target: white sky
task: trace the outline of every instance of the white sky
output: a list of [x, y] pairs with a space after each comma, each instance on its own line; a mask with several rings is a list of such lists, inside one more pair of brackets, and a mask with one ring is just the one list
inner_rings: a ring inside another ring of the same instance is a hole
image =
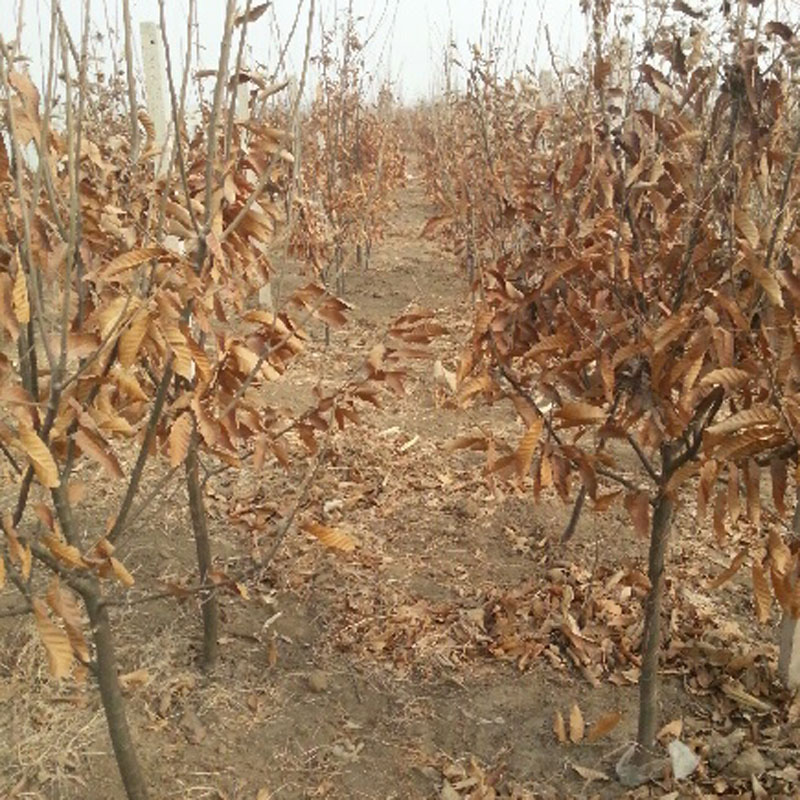
[[[468, 43], [486, 42], [489, 30], [502, 47], [500, 62], [505, 68], [532, 65], [537, 69], [548, 68], [550, 59], [543, 34], [547, 25], [554, 48], [561, 58], [576, 60], [584, 45], [586, 28], [577, 0], [352, 0], [354, 13], [363, 17], [359, 30], [362, 38], [376, 31], [365, 52], [366, 64], [379, 83], [390, 75], [403, 100], [412, 101], [426, 96], [439, 87], [444, 49], [451, 35], [464, 62], [468, 64]], [[22, 50], [32, 58], [32, 71], [36, 79], [48, 47], [50, 0], [0, 0], [0, 7], [15, 11], [0, 14], [0, 32], [7, 41], [15, 38], [19, 3], [23, 8]], [[297, 0], [274, 0], [271, 8], [247, 29], [253, 60], [273, 69], [278, 53], [277, 36], [286, 37], [297, 9]], [[225, 0], [197, 0], [202, 67], [216, 67]], [[173, 63], [182, 61], [189, 0], [166, 0], [168, 34]], [[91, 0], [91, 14], [94, 31], [118, 31], [116, 50], [122, 52], [121, 0]], [[311, 54], [318, 52], [320, 25], [329, 29], [344, 19], [348, 0], [318, 0]], [[299, 72], [302, 61], [309, 0], [302, 0], [300, 19], [287, 59], [288, 72]], [[138, 39], [140, 21], [158, 21], [158, 0], [130, 0], [135, 34]], [[82, 0], [60, 0], [75, 40], [79, 42]], [[142, 64], [137, 44], [136, 62]], [[239, 0], [241, 10], [245, 0]]]

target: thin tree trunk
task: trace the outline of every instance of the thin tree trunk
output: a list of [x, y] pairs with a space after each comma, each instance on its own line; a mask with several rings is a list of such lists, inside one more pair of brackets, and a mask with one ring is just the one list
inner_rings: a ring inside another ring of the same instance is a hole
[[[786, 687], [794, 691], [800, 684], [800, 671], [797, 667], [800, 663], [800, 633], [798, 629], [800, 622], [793, 616], [789, 610], [783, 610], [778, 631], [778, 641], [779, 649], [778, 672], [779, 677]], [[791, 543], [793, 547], [800, 541], [800, 487], [796, 492], [796, 503], [793, 518]], [[790, 586], [794, 592], [800, 579], [800, 572], [796, 566], [791, 577]]]
[[100, 693], [112, 744], [122, 782], [129, 800], [146, 800], [148, 793], [131, 735], [126, 716], [125, 703], [117, 675], [117, 666], [110, 621], [107, 607], [98, 595], [88, 592], [83, 598], [85, 603], [92, 628], [96, 659], [96, 667]]
[[125, 57], [128, 96], [130, 131], [130, 158], [132, 162], [136, 162], [139, 156], [140, 142], [140, 136], [138, 118], [138, 106], [136, 96], [136, 87], [133, 57], [133, 39], [130, 8], [129, 0], [123, 0], [122, 8], [123, 14]]
[[639, 683], [640, 691], [638, 730], [637, 742], [641, 747], [650, 750], [654, 745], [658, 728], [658, 673], [661, 638], [661, 616], [664, 588], [664, 574], [669, 536], [674, 508], [674, 500], [666, 494], [660, 494], [655, 507], [651, 529], [648, 575], [651, 585], [646, 601], [644, 627], [642, 643], [642, 665]]
[[186, 459], [186, 471], [190, 510], [196, 547], [200, 581], [204, 588], [200, 594], [203, 623], [203, 644], [202, 667], [207, 672], [211, 672], [217, 666], [218, 650], [219, 609], [217, 596], [214, 585], [208, 577], [212, 564], [212, 556], [203, 495], [198, 473], [199, 462], [198, 457], [198, 436], [195, 424]]

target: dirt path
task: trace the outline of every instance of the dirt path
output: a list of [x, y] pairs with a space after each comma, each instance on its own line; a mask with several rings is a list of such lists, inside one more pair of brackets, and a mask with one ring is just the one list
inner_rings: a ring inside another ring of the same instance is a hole
[[[556, 628], [542, 632], [541, 605], [561, 606], [574, 585], [592, 597], [592, 587], [622, 570], [621, 588], [641, 560], [644, 544], [630, 538], [624, 520], [588, 515], [568, 552], [551, 548], [569, 512], [555, 500], [534, 507], [529, 496], [487, 486], [481, 473], [483, 454], [447, 453], [446, 443], [476, 423], [515, 430], [512, 417], [505, 409], [471, 412], [442, 407], [427, 361], [415, 369], [404, 398], [393, 398], [338, 442], [333, 462], [313, 489], [313, 501], [359, 540], [355, 554], [343, 558], [298, 535], [291, 536], [246, 603], [232, 598], [225, 601], [223, 661], [213, 681], [195, 670], [196, 608], [166, 604], [133, 607], [116, 615], [123, 636], [120, 657], [123, 671], [146, 670], [145, 685], [131, 685], [130, 708], [142, 755], [156, 798], [376, 798], [457, 798], [460, 787], [494, 786], [498, 797], [571, 797], [586, 790], [570, 763], [606, 769], [610, 753], [631, 738], [635, 723], [635, 680], [599, 681], [566, 655], [565, 636]], [[385, 238], [375, 246], [369, 270], [347, 276], [347, 298], [353, 305], [353, 325], [334, 336], [330, 349], [306, 360], [278, 392], [290, 399], [305, 395], [320, 378], [334, 381], [378, 339], [387, 320], [414, 305], [434, 309], [451, 333], [434, 346], [446, 367], [453, 368], [472, 313], [452, 256], [417, 235], [430, 211], [413, 164], [408, 186], [398, 194], [398, 207]], [[48, 686], [21, 700], [22, 684], [8, 679], [3, 692], [19, 748], [0, 765], [0, 791], [19, 780], [21, 763], [29, 776], [27, 797], [107, 799], [121, 795], [95, 696], [72, 696]], [[191, 568], [193, 557], [188, 524], [167, 509], [142, 538], [130, 543], [126, 559], [146, 575], [145, 554], [154, 544], [175, 573]], [[258, 533], [237, 530], [228, 519], [241, 488], [220, 480], [211, 484], [219, 565], [232, 570], [250, 563], [240, 555], [261, 547]], [[556, 709], [566, 713], [577, 702], [588, 722], [611, 710], [624, 712], [611, 738], [558, 749], [551, 728]], [[281, 502], [291, 481], [277, 473], [246, 478], [263, 483], [264, 513]], [[669, 682], [663, 703], [670, 719], [689, 704]], [[19, 638], [16, 662], [35, 673], [37, 654]], [[70, 737], [55, 732], [64, 722], [64, 703], [73, 717]]]

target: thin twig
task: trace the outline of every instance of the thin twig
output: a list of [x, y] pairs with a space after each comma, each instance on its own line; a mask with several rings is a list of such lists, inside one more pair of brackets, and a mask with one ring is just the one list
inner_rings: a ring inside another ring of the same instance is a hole
[[633, 433], [627, 431], [626, 439], [638, 457], [642, 465], [650, 477], [657, 485], [661, 483], [661, 478], [644, 451]]
[[173, 375], [172, 358], [170, 357], [165, 366], [163, 375], [157, 390], [144, 438], [141, 445], [137, 459], [129, 480], [125, 496], [112, 528], [106, 537], [109, 542], [113, 543], [120, 535], [124, 529], [127, 518], [135, 496], [138, 490], [145, 464], [149, 456], [149, 451], [155, 437], [156, 431], [166, 399], [168, 388]]

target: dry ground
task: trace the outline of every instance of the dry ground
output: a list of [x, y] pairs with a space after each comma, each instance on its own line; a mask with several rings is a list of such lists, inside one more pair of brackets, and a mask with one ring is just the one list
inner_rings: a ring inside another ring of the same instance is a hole
[[[310, 505], [353, 533], [360, 545], [351, 556], [338, 555], [293, 532], [272, 562], [252, 577], [249, 601], [225, 597], [222, 662], [211, 679], [197, 669], [198, 612], [193, 602], [164, 601], [121, 607], [115, 612], [122, 673], [135, 673], [128, 692], [130, 718], [155, 798], [300, 798], [623, 797], [617, 783], [603, 780], [636, 730], [636, 657], [622, 652], [639, 628], [645, 543], [635, 538], [622, 512], [585, 516], [567, 548], [556, 544], [570, 511], [552, 497], [535, 506], [529, 494], [485, 482], [482, 453], [447, 452], [446, 443], [477, 425], [516, 437], [520, 432], [508, 408], [447, 408], [444, 388], [435, 386], [430, 362], [418, 364], [403, 398], [386, 397], [385, 406], [335, 441], [333, 459], [311, 490]], [[754, 788], [740, 751], [760, 747], [755, 770], [774, 796], [797, 796], [794, 719], [774, 683], [773, 631], [754, 627], [747, 579], [739, 577], [714, 594], [703, 593], [702, 584], [726, 565], [737, 543], [717, 549], [707, 531], [695, 530], [688, 503], [678, 519], [673, 558], [663, 720], [682, 720], [682, 737], [705, 756], [696, 778], [679, 787], [666, 778], [635, 796], [743, 796]], [[122, 798], [96, 693], [50, 683], [30, 624], [0, 619], [0, 798]], [[289, 379], [268, 389], [287, 405], [301, 403], [319, 378], [333, 385], [380, 336], [387, 319], [414, 305], [432, 308], [450, 332], [434, 348], [451, 370], [469, 327], [471, 305], [452, 255], [417, 236], [429, 212], [420, 179], [411, 174], [385, 240], [376, 245], [368, 271], [348, 274], [347, 298], [353, 305], [353, 324], [290, 371]], [[271, 523], [255, 533], [230, 519], [257, 482], [263, 491], [262, 520], [291, 506], [301, 471], [286, 476], [276, 465], [263, 475], [219, 476], [208, 483], [218, 564], [235, 574], [270, 546]], [[142, 586], [167, 574], [188, 574], [193, 564], [193, 545], [178, 484], [136, 524], [121, 553]], [[567, 719], [575, 703], [589, 726], [606, 713], [621, 712], [620, 724], [593, 743], [559, 744], [552, 730], [557, 710]], [[744, 738], [725, 765], [718, 736], [731, 733]]]

